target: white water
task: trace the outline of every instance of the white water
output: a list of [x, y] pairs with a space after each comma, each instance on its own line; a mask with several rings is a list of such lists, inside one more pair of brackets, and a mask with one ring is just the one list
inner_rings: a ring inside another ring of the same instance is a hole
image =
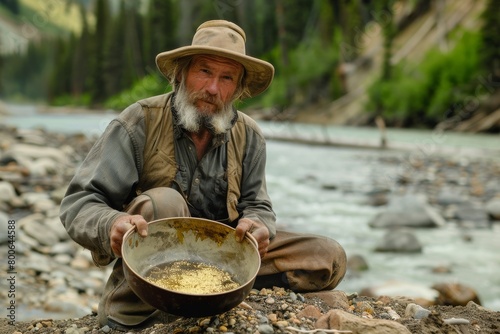
[[[362, 255], [367, 261], [370, 269], [357, 277], [347, 276], [338, 288], [349, 292], [359, 292], [362, 288], [381, 284], [391, 280], [414, 283], [428, 287], [435, 283], [450, 282], [458, 282], [472, 287], [478, 291], [483, 306], [500, 311], [500, 224], [495, 224], [493, 230], [486, 229], [470, 230], [466, 231], [467, 235], [472, 237], [472, 242], [464, 241], [464, 231], [458, 228], [452, 222], [439, 229], [414, 230], [424, 249], [422, 254], [376, 253], [372, 251], [387, 231], [370, 228], [367, 223], [381, 209], [364, 204], [366, 197], [365, 192], [371, 189], [375, 175], [382, 173], [396, 173], [396, 170], [376, 163], [376, 156], [389, 153], [375, 150], [364, 150], [311, 146], [274, 142], [268, 144], [268, 187], [281, 225], [296, 231], [303, 231], [332, 237], [341, 243], [349, 256], [356, 254]], [[452, 268], [452, 272], [448, 274], [433, 274], [431, 268], [442, 265]], [[323, 185], [337, 185], [335, 190], [324, 189]]]
[[[366, 222], [381, 209], [364, 204], [366, 192], [373, 188], [373, 181], [397, 174], [399, 166], [383, 166], [376, 158], [383, 155], [398, 155], [402, 152], [306, 145], [269, 141], [267, 170], [268, 188], [278, 218], [278, 225], [292, 230], [314, 233], [332, 237], [343, 245], [348, 255], [360, 254], [367, 259], [370, 269], [358, 277], [347, 276], [338, 288], [350, 292], [359, 291], [363, 288], [394, 280], [419, 284], [429, 287], [434, 283], [445, 282], [457, 282], [471, 286], [478, 291], [483, 306], [500, 311], [500, 224], [495, 224], [492, 230], [481, 229], [466, 231], [472, 238], [472, 242], [464, 241], [462, 230], [451, 224], [438, 229], [415, 231], [424, 248], [423, 254], [415, 255], [376, 253], [372, 250], [386, 231], [370, 229]], [[486, 152], [500, 158], [500, 135], [469, 135], [409, 130], [394, 130], [388, 129], [389, 144], [411, 150], [415, 155], [430, 154], [442, 151], [456, 155], [467, 155], [469, 159]], [[39, 115], [33, 106], [8, 106], [14, 115], [2, 119], [3, 123], [23, 128], [42, 127], [48, 130], [67, 133], [80, 132], [90, 135], [100, 135], [114, 114]], [[310, 125], [285, 124], [268, 122], [261, 125], [266, 134], [285, 136], [300, 135], [309, 139], [328, 139], [334, 141], [367, 144], [379, 141], [378, 130], [370, 128], [326, 127]], [[438, 265], [450, 266], [453, 271], [448, 274], [433, 274], [430, 269]], [[324, 185], [335, 186], [335, 189], [325, 189]]]

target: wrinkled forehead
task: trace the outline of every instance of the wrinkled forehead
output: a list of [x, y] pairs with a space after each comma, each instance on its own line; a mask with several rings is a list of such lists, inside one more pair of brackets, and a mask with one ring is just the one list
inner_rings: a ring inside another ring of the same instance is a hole
[[192, 57], [191, 66], [196, 65], [200, 65], [212, 67], [217, 67], [221, 69], [221, 70], [234, 72], [235, 74], [240, 75], [243, 73], [244, 69], [243, 65], [235, 60], [220, 56], [210, 55], [196, 55]]

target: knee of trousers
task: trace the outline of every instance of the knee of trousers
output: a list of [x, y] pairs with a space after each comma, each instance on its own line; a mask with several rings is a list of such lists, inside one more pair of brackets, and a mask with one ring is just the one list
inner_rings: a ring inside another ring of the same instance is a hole
[[174, 189], [166, 187], [159, 187], [147, 190], [133, 200], [126, 209], [127, 212], [131, 214], [140, 214], [148, 221], [164, 218], [173, 217], [184, 217], [191, 216], [186, 202], [182, 195]]
[[347, 267], [347, 258], [346, 253], [343, 247], [336, 241], [332, 239], [327, 239], [329, 244], [328, 246], [331, 251], [332, 257], [332, 275], [330, 283], [328, 286], [329, 289], [333, 289], [341, 282], [344, 277], [346, 273]]

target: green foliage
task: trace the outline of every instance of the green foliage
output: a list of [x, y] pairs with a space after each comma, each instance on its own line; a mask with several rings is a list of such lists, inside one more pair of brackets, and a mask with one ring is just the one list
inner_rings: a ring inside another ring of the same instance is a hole
[[[272, 62], [276, 70], [274, 82], [266, 93], [243, 102], [241, 106], [265, 106], [282, 110], [287, 107], [297, 107], [321, 101], [331, 101], [343, 95], [346, 86], [339, 74], [339, 66], [346, 62], [356, 62], [360, 52], [366, 24], [371, 20], [379, 21], [385, 40], [385, 75], [369, 88], [369, 110], [383, 114], [390, 122], [420, 125], [434, 123], [444, 118], [470, 95], [476, 70], [484, 65], [489, 74], [499, 67], [499, 12], [492, 9], [499, 0], [487, 0], [487, 9], [483, 16], [484, 24], [481, 37], [477, 34], [459, 32], [455, 39], [455, 48], [446, 54], [433, 49], [420, 64], [401, 64], [395, 67], [390, 66], [392, 40], [400, 24], [392, 21], [391, 11], [395, 0], [367, 1], [323, 1], [319, 0], [269, 1], [264, 0], [246, 1], [219, 0], [212, 2], [173, 0], [150, 0], [140, 8], [141, 0], [119, 1], [113, 7], [110, 0], [95, 0], [90, 8], [94, 12], [91, 21], [87, 8], [81, 5], [82, 34], [55, 33], [55, 29], [50, 29], [52, 36], [30, 46], [27, 53], [1, 57], [0, 95], [5, 98], [18, 97], [48, 101], [53, 104], [77, 104], [106, 107], [121, 110], [139, 99], [163, 93], [169, 89], [165, 79], [160, 79], [154, 60], [156, 54], [189, 43], [198, 24], [209, 19], [225, 19], [233, 21], [243, 27], [247, 36], [247, 54]], [[418, 8], [428, 8], [429, 0], [419, 0], [412, 3], [425, 3]], [[20, 18], [35, 14], [21, 10]], [[3, 6], [0, 10], [8, 12]], [[480, 53], [480, 41], [483, 46]]]
[[106, 53], [106, 37], [110, 25], [109, 3], [105, 0], [97, 0], [96, 5], [96, 26], [92, 41], [92, 54], [93, 52], [92, 62], [90, 66], [90, 71], [91, 73], [90, 78], [91, 84], [89, 88], [92, 100], [96, 104], [101, 103], [105, 98], [105, 87], [106, 83], [105, 79]]
[[[279, 106], [286, 106], [292, 104], [300, 104], [305, 102], [309, 102], [318, 98], [318, 94], [322, 89], [327, 91], [331, 88], [329, 85], [328, 80], [335, 70], [338, 59], [338, 51], [333, 45], [325, 46], [318, 37], [314, 37], [306, 43], [299, 44], [297, 47], [289, 52], [288, 57], [289, 62], [288, 66], [277, 66], [276, 73], [273, 83], [261, 101], [262, 105], [266, 107]], [[276, 64], [280, 63], [274, 60], [278, 58], [280, 51], [276, 48], [270, 55], [270, 62]], [[289, 100], [287, 89], [291, 94], [294, 100]]]
[[417, 65], [402, 63], [394, 67], [391, 78], [387, 80], [377, 80], [369, 89], [369, 101], [367, 107], [368, 111], [379, 111], [389, 122], [400, 123], [405, 119], [409, 120], [413, 125], [434, 124], [446, 118], [450, 109], [459, 104], [471, 93], [475, 77], [478, 73], [480, 48], [480, 33], [468, 32], [459, 32], [455, 39], [456, 46], [448, 52], [443, 53], [435, 49], [429, 52], [421, 63]]
[[91, 98], [90, 94], [86, 93], [87, 94], [76, 95], [78, 96], [65, 95], [61, 95], [54, 98], [51, 102], [52, 105], [57, 106], [84, 106], [91, 107]]
[[171, 90], [166, 79], [161, 79], [159, 75], [153, 74], [144, 77], [133, 85], [130, 89], [125, 90], [117, 95], [111, 97], [105, 101], [104, 106], [111, 109], [118, 110], [122, 110], [131, 104], [139, 100], [152, 96], [163, 94]]
[[0, 6], [4, 7], [11, 13], [16, 15], [20, 13], [20, 8], [18, 0], [0, 0]]
[[33, 100], [42, 100], [46, 99], [47, 90], [46, 79], [50, 71], [49, 51], [51, 44], [46, 41], [39, 43], [32, 43], [28, 45], [27, 53], [22, 57], [18, 54], [5, 55], [2, 61], [2, 74], [0, 78], [2, 89], [0, 96], [5, 97], [12, 96], [19, 100], [28, 97]]
[[152, 67], [156, 66], [154, 61], [157, 54], [163, 51], [175, 48], [177, 43], [175, 37], [176, 30], [172, 22], [175, 22], [175, 18], [178, 14], [175, 4], [172, 0], [150, 0], [148, 11], [144, 19], [144, 32], [143, 36], [144, 40], [144, 57], [146, 66]]
[[493, 81], [497, 83], [500, 76], [500, 12], [499, 8], [500, 4], [499, 0], [488, 0], [487, 4], [482, 16], [484, 23], [481, 31], [482, 35], [483, 48], [481, 53], [482, 63], [485, 70], [494, 76]]

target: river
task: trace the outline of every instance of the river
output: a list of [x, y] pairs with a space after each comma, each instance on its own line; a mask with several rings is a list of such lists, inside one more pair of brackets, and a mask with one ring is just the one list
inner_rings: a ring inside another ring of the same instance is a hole
[[[367, 261], [370, 269], [358, 276], [347, 276], [338, 288], [349, 293], [393, 280], [428, 286], [443, 282], [458, 282], [473, 287], [479, 293], [483, 306], [500, 311], [500, 245], [499, 241], [500, 224], [494, 224], [492, 229], [474, 229], [467, 232], [475, 242], [464, 242], [463, 231], [453, 223], [436, 229], [423, 229], [414, 231], [425, 248], [422, 254], [375, 253], [373, 249], [386, 231], [370, 229], [367, 222], [383, 208], [366, 205], [366, 194], [375, 187], [375, 180], [393, 176], [400, 172], [401, 166], [383, 164], [379, 158], [391, 156], [397, 158], [404, 154], [422, 155], [443, 153], [470, 160], [485, 156], [500, 159], [500, 135], [477, 135], [442, 133], [420, 130], [402, 130], [388, 129], [387, 136], [391, 150], [370, 149], [365, 146], [376, 146], [380, 135], [376, 129], [267, 122], [259, 122], [266, 134], [275, 137], [287, 137], [300, 136], [308, 140], [328, 141], [340, 144], [340, 146], [300, 144], [275, 140], [268, 140], [267, 178], [269, 191], [277, 214], [279, 227], [329, 236], [341, 242], [348, 255], [361, 254]], [[42, 127], [50, 131], [70, 133], [81, 132], [90, 135], [99, 135], [115, 114], [38, 114], [33, 106], [8, 106], [14, 114], [0, 118], [3, 123], [22, 128]], [[431, 268], [440, 265], [450, 266], [453, 272], [446, 274], [433, 274]], [[365, 148], [344, 147], [347, 143], [358, 145]]]

